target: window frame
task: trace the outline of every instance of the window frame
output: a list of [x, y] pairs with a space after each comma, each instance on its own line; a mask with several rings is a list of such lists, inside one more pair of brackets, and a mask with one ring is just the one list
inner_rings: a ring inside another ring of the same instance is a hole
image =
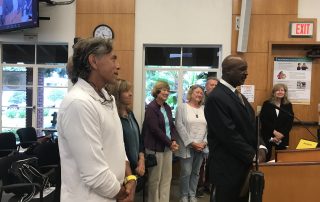
[[[222, 45], [213, 44], [211, 45], [205, 44], [207, 45], [196, 45], [184, 44], [186, 45], [176, 44], [144, 44], [143, 47], [143, 65], [142, 78], [143, 85], [142, 98], [141, 103], [145, 103], [146, 97], [146, 75], [147, 71], [177, 71], [178, 73], [178, 77], [177, 100], [177, 106], [181, 105], [183, 101], [182, 97], [183, 93], [183, 73], [186, 72], [215, 72], [218, 78], [222, 77], [221, 76], [222, 49]], [[205, 67], [203, 68], [199, 67], [195, 68], [191, 67], [186, 67], [182, 66], [183, 60], [182, 54], [183, 48], [219, 48], [219, 50], [217, 54], [218, 58], [218, 64], [217, 68], [209, 68]], [[180, 66], [173, 67], [167, 68], [147, 68], [145, 64], [146, 64], [146, 48], [148, 47], [157, 47], [162, 48], [179, 47], [180, 49]], [[142, 111], [142, 118], [144, 118], [144, 116], [145, 104], [143, 104]]]
[[[3, 85], [2, 81], [3, 77], [3, 68], [6, 67], [19, 67], [32, 68], [33, 70], [32, 77], [33, 75], [33, 81], [32, 85], [27, 85], [27, 84], [24, 86], [32, 88], [32, 127], [36, 128], [38, 132], [43, 130], [45, 128], [41, 128], [37, 127], [38, 115], [37, 116], [38, 108], [38, 89], [39, 87], [38, 82], [39, 78], [38, 75], [39, 69], [43, 69], [44, 68], [48, 69], [61, 68], [66, 68], [67, 62], [63, 63], [51, 63], [49, 64], [37, 63], [37, 51], [38, 45], [62, 45], [67, 46], [67, 50], [69, 46], [68, 42], [62, 43], [48, 43], [38, 42], [40, 43], [25, 42], [21, 43], [17, 42], [2, 42], [4, 43], [0, 43], [0, 52], [1, 50], [0, 59], [0, 82], [1, 80], [0, 89], [0, 106], [2, 110], [2, 107]], [[11, 63], [5, 63], [4, 64], [2, 56], [3, 57], [2, 51], [3, 51], [2, 45], [4, 44], [15, 45], [33, 45], [35, 49], [35, 62], [31, 64], [23, 64], [17, 63], [19, 64]], [[52, 88], [64, 88], [69, 89], [70, 82], [68, 80], [68, 84], [66, 87], [62, 86], [57, 86]], [[0, 123], [1, 132], [5, 128], [9, 128], [3, 126], [2, 121]], [[47, 86], [39, 86], [45, 89], [46, 88], [51, 88]], [[3, 113], [1, 109], [0, 116], [2, 117]], [[18, 129], [18, 126], [17, 128], [13, 127], [8, 127]], [[60, 109], [58, 108], [54, 108], [58, 110]], [[42, 107], [44, 108], [42, 109], [46, 108], [48, 107]]]

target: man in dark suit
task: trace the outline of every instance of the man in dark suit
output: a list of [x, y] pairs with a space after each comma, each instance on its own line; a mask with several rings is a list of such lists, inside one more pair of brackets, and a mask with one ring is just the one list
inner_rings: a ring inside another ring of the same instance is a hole
[[[241, 190], [249, 170], [252, 166], [256, 151], [257, 141], [255, 126], [255, 114], [253, 109], [245, 97], [236, 91], [236, 87], [244, 84], [246, 78], [248, 74], [247, 69], [247, 62], [240, 57], [230, 55], [223, 60], [222, 67], [222, 78], [212, 93], [208, 97], [205, 106], [205, 115], [208, 127], [208, 142], [210, 150], [209, 157], [210, 181], [216, 185], [215, 194], [215, 202], [237, 202], [248, 201], [248, 194], [240, 195]], [[265, 152], [261, 150], [261, 155], [265, 157]]]

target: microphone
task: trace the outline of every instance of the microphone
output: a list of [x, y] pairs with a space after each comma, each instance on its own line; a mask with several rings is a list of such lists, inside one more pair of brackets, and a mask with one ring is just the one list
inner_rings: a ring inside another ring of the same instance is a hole
[[[277, 109], [282, 112], [283, 112], [293, 118], [296, 118], [294, 115], [287, 111], [281, 108], [276, 105], [272, 104], [272, 106], [276, 109]], [[296, 119], [300, 121], [302, 121], [298, 119], [298, 118]]]
[[309, 130], [303, 123], [300, 119], [289, 112], [273, 104], [271, 105], [276, 109], [277, 109], [282, 112], [293, 118], [297, 120], [300, 125], [308, 131], [310, 135], [316, 139], [318, 143], [320, 143], [319, 139], [320, 141], [320, 139]]

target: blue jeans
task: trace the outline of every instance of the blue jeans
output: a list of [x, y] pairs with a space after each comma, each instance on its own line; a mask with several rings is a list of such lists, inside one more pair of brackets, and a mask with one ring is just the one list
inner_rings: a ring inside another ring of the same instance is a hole
[[200, 169], [203, 159], [203, 153], [201, 152], [197, 152], [192, 149], [190, 149], [190, 153], [191, 157], [189, 158], [180, 158], [181, 171], [180, 172], [180, 190], [181, 198], [187, 196], [191, 197], [195, 197], [196, 195], [197, 186], [198, 182]]

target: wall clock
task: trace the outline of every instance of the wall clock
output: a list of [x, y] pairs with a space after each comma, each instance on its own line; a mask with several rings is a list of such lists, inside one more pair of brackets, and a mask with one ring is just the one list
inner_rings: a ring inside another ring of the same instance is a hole
[[93, 33], [94, 38], [95, 37], [100, 37], [108, 39], [107, 38], [113, 39], [114, 37], [114, 35], [113, 31], [110, 26], [103, 24], [98, 25], [94, 30]]

